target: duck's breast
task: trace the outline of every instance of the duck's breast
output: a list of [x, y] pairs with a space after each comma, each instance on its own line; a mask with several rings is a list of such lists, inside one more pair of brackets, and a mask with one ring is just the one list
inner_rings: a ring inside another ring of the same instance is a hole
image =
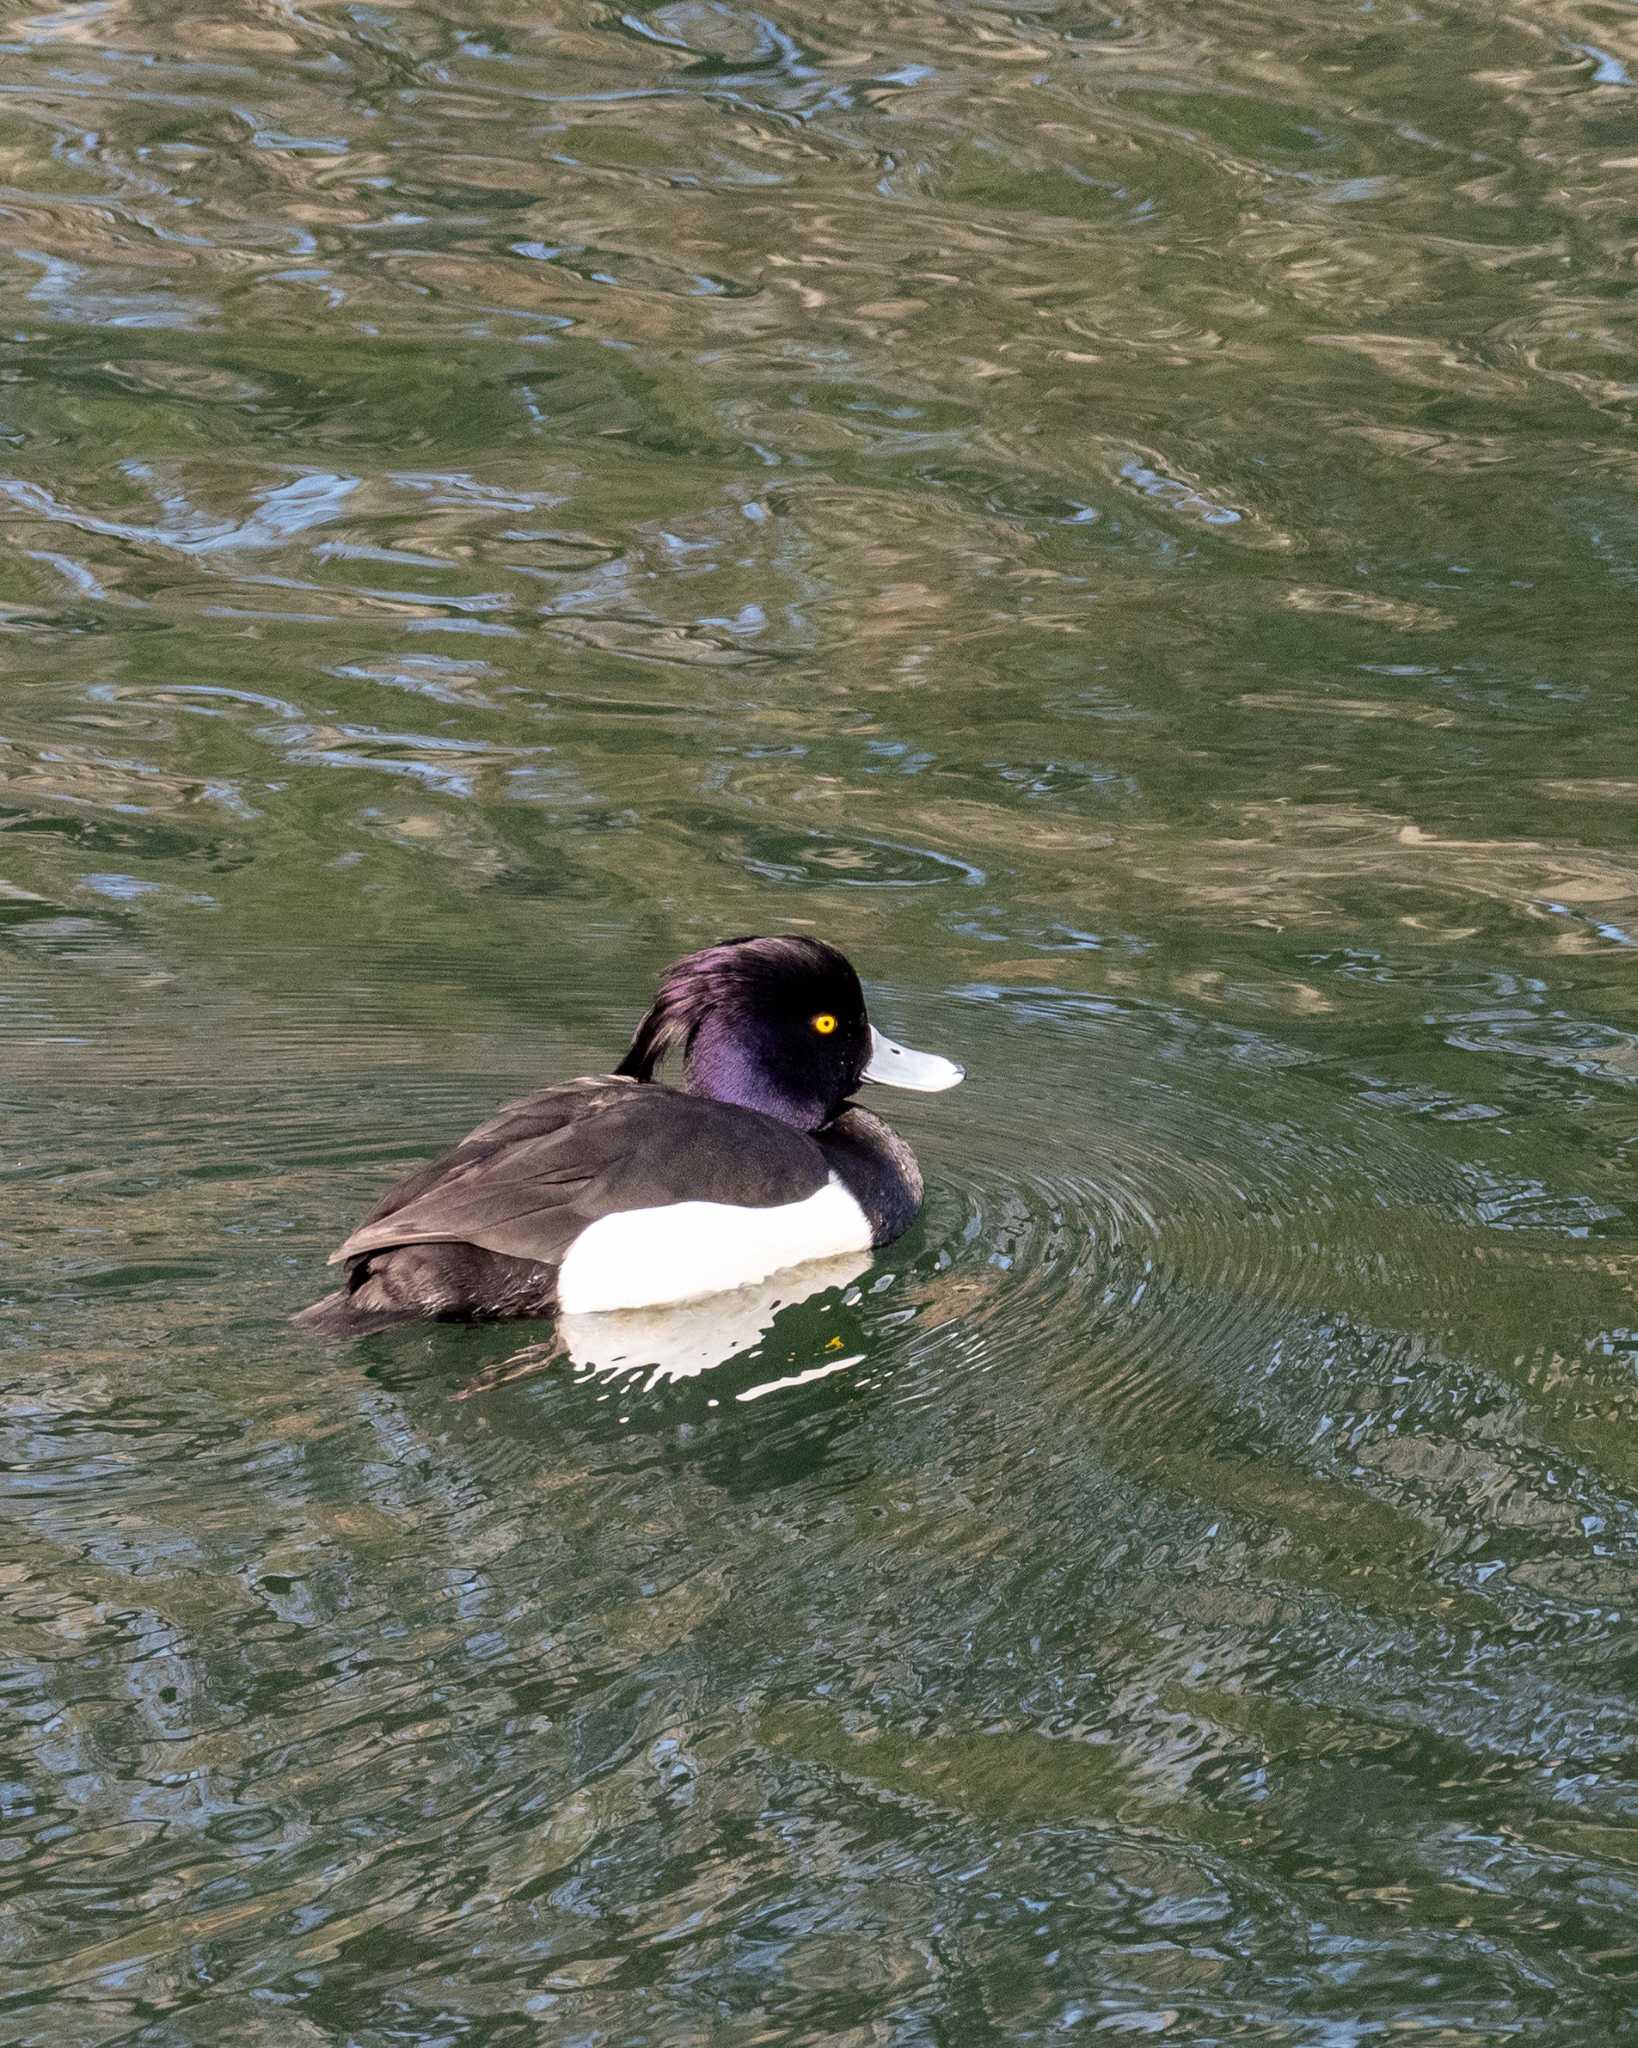
[[868, 1221], [872, 1245], [883, 1245], [902, 1235], [919, 1212], [924, 1192], [922, 1175], [911, 1148], [884, 1121], [853, 1103], [816, 1137], [832, 1176], [850, 1192]]

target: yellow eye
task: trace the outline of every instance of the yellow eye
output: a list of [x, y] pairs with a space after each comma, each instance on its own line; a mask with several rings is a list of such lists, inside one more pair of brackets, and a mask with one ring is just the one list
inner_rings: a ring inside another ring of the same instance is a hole
[[822, 1013], [811, 1019], [814, 1030], [822, 1035], [831, 1035], [837, 1028], [837, 1020], [835, 1016], [829, 1013]]

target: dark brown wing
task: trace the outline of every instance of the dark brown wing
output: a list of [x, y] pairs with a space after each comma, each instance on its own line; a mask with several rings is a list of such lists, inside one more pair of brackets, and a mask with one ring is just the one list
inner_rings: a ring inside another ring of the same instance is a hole
[[399, 1184], [330, 1259], [332, 1264], [395, 1246], [451, 1240], [555, 1267], [581, 1229], [604, 1215], [692, 1200], [761, 1207], [803, 1200], [826, 1184], [829, 1167], [818, 1145], [805, 1134], [753, 1111], [618, 1077], [592, 1077], [564, 1084], [507, 1106], [437, 1162]]

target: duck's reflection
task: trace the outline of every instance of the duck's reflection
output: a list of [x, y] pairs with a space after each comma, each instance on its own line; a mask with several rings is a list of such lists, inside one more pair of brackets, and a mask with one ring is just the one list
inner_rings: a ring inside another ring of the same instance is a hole
[[[864, 1251], [788, 1269], [759, 1284], [688, 1303], [643, 1309], [561, 1316], [551, 1337], [531, 1344], [485, 1370], [457, 1393], [462, 1401], [565, 1361], [579, 1379], [631, 1383], [632, 1391], [646, 1393], [664, 1385], [687, 1381], [756, 1349], [781, 1312], [824, 1293], [846, 1289], [871, 1266], [870, 1254]], [[736, 1392], [737, 1401], [750, 1401], [854, 1365], [859, 1359], [820, 1352], [810, 1360], [781, 1359], [784, 1371]]]

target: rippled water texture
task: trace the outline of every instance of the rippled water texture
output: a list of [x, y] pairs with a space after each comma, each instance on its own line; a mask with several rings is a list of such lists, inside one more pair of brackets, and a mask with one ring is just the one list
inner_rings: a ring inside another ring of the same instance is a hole
[[[21, 2044], [955, 2048], [1100, 2035], [1303, 2048], [1638, 2041], [1638, 1304], [1634, 1304], [1638, 723], [1638, 16], [1623, 0], [1029, 8], [431, 5], [96, 1], [5, 15], [0, 75], [0, 1379], [0, 2037]], [[323, 1286], [323, 1256], [388, 1179], [527, 1086], [610, 1063], [667, 959], [726, 932], [818, 929], [858, 958], [883, 1027], [967, 1063], [959, 1095], [893, 1102], [930, 1183], [925, 1220], [890, 1253], [677, 1317], [307, 1344], [286, 1319]]]

